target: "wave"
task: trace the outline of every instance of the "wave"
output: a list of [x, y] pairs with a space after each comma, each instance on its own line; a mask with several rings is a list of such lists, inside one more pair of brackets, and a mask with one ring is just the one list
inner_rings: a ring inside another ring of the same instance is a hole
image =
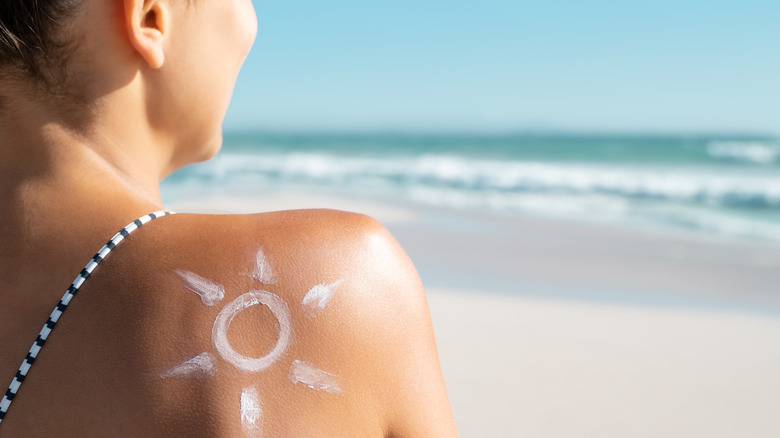
[[471, 159], [456, 155], [434, 154], [341, 155], [330, 152], [246, 152], [226, 151], [210, 162], [190, 167], [176, 174], [165, 182], [167, 197], [185, 196], [189, 193], [226, 190], [251, 192], [280, 189], [296, 189], [410, 201], [419, 204], [465, 209], [488, 209], [503, 213], [519, 213], [603, 223], [693, 230], [721, 235], [753, 238], [780, 242], [780, 174], [774, 166], [666, 165], [563, 163], [535, 161]]
[[219, 179], [229, 184], [245, 185], [260, 182], [271, 182], [310, 184], [357, 189], [389, 189], [410, 191], [425, 188], [448, 189], [476, 193], [517, 193], [568, 196], [572, 197], [600, 195], [629, 200], [672, 201], [699, 205], [759, 209], [772, 209], [780, 207], [780, 175], [771, 172], [741, 171], [713, 168], [690, 168], [592, 165], [517, 161], [478, 160], [446, 155], [425, 155], [417, 157], [344, 157], [323, 153], [249, 154], [225, 153], [213, 163], [201, 166], [191, 172], [201, 178]]
[[775, 163], [780, 161], [780, 144], [756, 141], [716, 141], [710, 143], [707, 148], [708, 154], [715, 159], [765, 165]]
[[744, 215], [737, 211], [673, 203], [654, 203], [646, 204], [634, 202], [628, 199], [601, 195], [576, 196], [562, 195], [485, 193], [479, 194], [442, 189], [419, 188], [412, 191], [411, 199], [423, 204], [462, 209], [489, 208], [496, 211], [526, 213], [543, 216], [611, 224], [617, 223], [630, 226], [665, 227], [669, 228], [693, 230], [727, 236], [770, 240], [780, 242], [780, 220], [769, 220]]

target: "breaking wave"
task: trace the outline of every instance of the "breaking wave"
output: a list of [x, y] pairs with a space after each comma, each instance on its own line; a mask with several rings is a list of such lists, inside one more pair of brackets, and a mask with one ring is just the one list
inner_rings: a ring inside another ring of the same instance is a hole
[[682, 228], [717, 234], [780, 241], [780, 172], [770, 163], [778, 157], [769, 153], [769, 143], [709, 143], [708, 152], [725, 160], [751, 160], [750, 166], [715, 165], [602, 163], [538, 161], [523, 159], [481, 159], [452, 154], [349, 154], [294, 150], [287, 151], [226, 150], [211, 162], [187, 168], [164, 182], [170, 193], [215, 188], [222, 190], [271, 190], [281, 188], [296, 188], [314, 192], [328, 192], [405, 201], [425, 205], [467, 209], [488, 209], [499, 212], [531, 214], [597, 222]]
[[716, 141], [709, 144], [707, 150], [711, 157], [722, 160], [766, 165], [776, 163], [780, 160], [780, 144], [757, 141]]
[[226, 183], [244, 185], [253, 179], [258, 180], [360, 188], [373, 187], [390, 187], [400, 190], [427, 188], [448, 189], [476, 193], [525, 193], [566, 195], [572, 197], [581, 196], [604, 195], [627, 199], [673, 201], [706, 205], [748, 208], [780, 208], [780, 174], [765, 173], [727, 172], [723, 170], [688, 168], [664, 168], [548, 163], [536, 162], [479, 160], [443, 155], [427, 155], [411, 158], [355, 158], [316, 153], [293, 153], [273, 155], [243, 154], [225, 154], [213, 163], [199, 167], [195, 172], [201, 178], [222, 180]]

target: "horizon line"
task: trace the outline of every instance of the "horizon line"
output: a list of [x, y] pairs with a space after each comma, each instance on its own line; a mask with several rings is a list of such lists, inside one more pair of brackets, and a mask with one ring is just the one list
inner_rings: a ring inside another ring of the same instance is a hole
[[735, 138], [757, 140], [773, 140], [780, 141], [780, 134], [770, 132], [726, 130], [637, 130], [577, 129], [428, 129], [354, 128], [349, 129], [341, 128], [333, 128], [327, 129], [317, 128], [223, 127], [224, 136], [243, 135], [308, 135], [337, 136], [364, 135], [371, 136], [378, 135], [401, 136], [482, 136], [499, 137], [522, 136], [577, 137], [624, 137], [667, 138], [671, 137], [708, 138]]

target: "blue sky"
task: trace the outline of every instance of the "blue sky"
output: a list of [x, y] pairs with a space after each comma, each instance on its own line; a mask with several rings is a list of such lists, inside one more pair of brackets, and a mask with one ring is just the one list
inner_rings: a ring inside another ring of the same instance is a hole
[[318, 130], [483, 131], [564, 130], [570, 131], [703, 133], [738, 132], [780, 134], [780, 1], [774, 0], [637, 0], [624, 2], [592, 0], [539, 1], [511, 0], [392, 0], [285, 0], [270, 2], [255, 0], [259, 21], [258, 38], [240, 76], [225, 127], [231, 129]]

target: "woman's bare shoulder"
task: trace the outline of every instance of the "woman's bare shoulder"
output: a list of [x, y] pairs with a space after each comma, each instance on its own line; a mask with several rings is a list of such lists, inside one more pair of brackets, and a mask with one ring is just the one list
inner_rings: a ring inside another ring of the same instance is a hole
[[[126, 418], [128, 426], [144, 420], [144, 434], [192, 435], [269, 436], [443, 436], [454, 431], [441, 375], [424, 291], [410, 260], [383, 225], [364, 215], [329, 210], [304, 210], [250, 215], [177, 215], [147, 224], [112, 254], [83, 291], [89, 299], [69, 317], [82, 320], [80, 341], [102, 346], [101, 355], [84, 350], [85, 363], [102, 358], [97, 371], [114, 384], [121, 403], [145, 406]], [[99, 332], [108, 318], [114, 338]], [[88, 391], [99, 400], [102, 389], [92, 385]], [[62, 348], [75, 348], [64, 342]]]

